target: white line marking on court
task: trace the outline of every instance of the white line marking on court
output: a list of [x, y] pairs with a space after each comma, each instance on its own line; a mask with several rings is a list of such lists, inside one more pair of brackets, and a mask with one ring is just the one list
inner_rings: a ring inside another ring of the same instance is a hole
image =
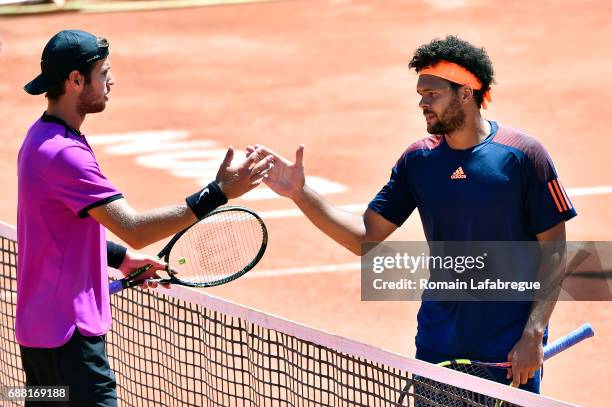
[[[216, 175], [218, 168], [226, 153], [226, 147], [216, 140], [206, 139], [190, 139], [191, 135], [188, 131], [180, 130], [162, 130], [108, 134], [87, 136], [90, 144], [103, 146], [106, 153], [113, 155], [133, 155], [137, 164], [144, 167], [165, 171], [174, 177], [192, 179], [199, 187], [208, 184]], [[321, 194], [328, 194], [341, 193], [347, 190], [346, 186], [323, 177], [315, 176], [307, 176], [308, 183]], [[280, 197], [268, 188], [260, 187], [245, 194], [241, 199], [250, 200], [256, 200], [279, 199]], [[234, 157], [234, 164], [245, 159], [245, 151], [236, 149]]]
[[467, 5], [465, 0], [426, 0], [424, 1], [436, 9], [445, 10], [451, 10], [463, 8]]
[[361, 262], [355, 262], [353, 263], [349, 263], [329, 265], [322, 265], [305, 267], [258, 271], [254, 271], [246, 274], [243, 278], [262, 278], [296, 275], [343, 272], [346, 271], [361, 270]]
[[582, 196], [599, 195], [608, 194], [612, 193], [612, 184], [607, 186], [584, 187], [578, 188], [569, 188], [565, 191], [571, 196]]

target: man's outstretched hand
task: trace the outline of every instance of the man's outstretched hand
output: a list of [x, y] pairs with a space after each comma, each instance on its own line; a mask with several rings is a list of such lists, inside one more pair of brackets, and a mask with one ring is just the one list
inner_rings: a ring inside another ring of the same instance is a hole
[[254, 149], [253, 154], [249, 155], [245, 161], [239, 164], [232, 165], [234, 154], [234, 148], [230, 146], [219, 169], [215, 180], [225, 195], [227, 199], [231, 199], [239, 197], [258, 186], [263, 181], [264, 177], [273, 166], [273, 157], [263, 153]]
[[295, 158], [295, 162], [286, 159], [267, 147], [260, 145], [246, 147], [247, 159], [251, 159], [251, 157], [256, 156], [256, 162], [271, 156], [274, 164], [263, 179], [264, 183], [277, 194], [292, 199], [296, 199], [303, 191], [305, 183], [305, 171], [303, 162], [304, 150], [304, 145], [299, 145], [296, 151]]

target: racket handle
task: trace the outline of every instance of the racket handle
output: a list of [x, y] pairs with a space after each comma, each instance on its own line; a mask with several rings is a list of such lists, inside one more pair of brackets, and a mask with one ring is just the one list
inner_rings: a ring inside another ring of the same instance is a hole
[[123, 290], [124, 288], [121, 280], [113, 280], [115, 281], [111, 281], [109, 285], [109, 291], [110, 295], [112, 295], [118, 292]]
[[113, 281], [109, 285], [109, 291], [110, 295], [112, 295], [127, 288], [133, 287], [142, 282], [134, 279], [138, 276], [146, 271], [153, 266], [149, 264], [145, 266], [136, 270], [126, 277], [122, 279]]
[[561, 338], [558, 339], [552, 343], [544, 347], [544, 361], [555, 355], [582, 341], [583, 340], [594, 336], [594, 332], [591, 325], [589, 323], [585, 323], [580, 327]]
[[134, 280], [130, 281], [118, 280], [111, 281], [109, 284], [109, 291], [110, 295], [115, 294], [125, 289], [141, 285], [146, 281], [149, 282], [167, 282], [162, 279], [155, 279], [149, 278], [144, 280]]

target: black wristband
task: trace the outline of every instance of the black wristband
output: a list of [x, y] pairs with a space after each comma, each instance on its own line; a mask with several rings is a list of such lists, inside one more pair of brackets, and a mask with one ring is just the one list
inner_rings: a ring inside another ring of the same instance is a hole
[[186, 204], [193, 212], [198, 219], [201, 219], [218, 207], [227, 203], [228, 201], [225, 195], [217, 183], [213, 181], [200, 191], [191, 195], [186, 198]]
[[127, 250], [127, 248], [121, 245], [115, 243], [111, 241], [107, 241], [107, 265], [113, 268], [118, 269], [122, 263], [125, 257]]

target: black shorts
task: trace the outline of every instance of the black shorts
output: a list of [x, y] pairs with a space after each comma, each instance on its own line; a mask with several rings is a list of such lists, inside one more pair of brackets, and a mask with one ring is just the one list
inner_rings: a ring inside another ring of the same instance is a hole
[[115, 376], [110, 367], [105, 347], [105, 336], [85, 337], [76, 328], [73, 335], [66, 344], [56, 348], [32, 348], [21, 346], [21, 357], [26, 376], [26, 386], [69, 386], [69, 402], [26, 402], [25, 406], [82, 407], [90, 406], [111, 407], [117, 407], [116, 385]]

